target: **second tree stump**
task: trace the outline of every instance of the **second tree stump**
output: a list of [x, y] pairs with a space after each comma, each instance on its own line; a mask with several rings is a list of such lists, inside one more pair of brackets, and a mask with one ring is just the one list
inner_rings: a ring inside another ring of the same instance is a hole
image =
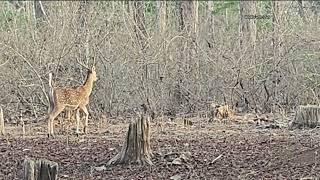
[[313, 128], [320, 125], [320, 106], [312, 105], [309, 105], [305, 106], [299, 106], [299, 107], [296, 112], [295, 118], [294, 119], [289, 127], [291, 128], [296, 127], [300, 128], [301, 127], [308, 127]]
[[57, 180], [58, 178], [58, 164], [55, 162], [44, 159], [34, 160], [27, 158], [24, 162], [24, 171], [23, 180]]

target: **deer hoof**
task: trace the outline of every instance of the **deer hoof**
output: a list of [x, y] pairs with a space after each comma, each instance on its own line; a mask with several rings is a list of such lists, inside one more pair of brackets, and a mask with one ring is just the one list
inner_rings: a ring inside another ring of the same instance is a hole
[[50, 139], [54, 139], [56, 137], [52, 134], [47, 134], [47, 137]]

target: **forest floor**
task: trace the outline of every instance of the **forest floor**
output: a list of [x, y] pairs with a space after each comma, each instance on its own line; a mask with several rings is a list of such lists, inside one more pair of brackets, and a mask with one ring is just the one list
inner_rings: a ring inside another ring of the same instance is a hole
[[285, 128], [270, 128], [266, 123], [263, 125], [255, 123], [241, 123], [230, 121], [224, 123], [218, 122], [212, 122], [199, 118], [192, 118], [193, 125], [185, 127], [182, 118], [162, 123], [162, 127], [151, 121], [151, 147], [154, 155], [152, 159], [154, 166], [143, 166], [135, 165], [106, 167], [102, 166], [121, 149], [128, 127], [128, 122], [113, 120], [90, 121], [89, 134], [78, 137], [72, 134], [68, 134], [60, 128], [55, 129], [56, 139], [47, 139], [46, 134], [47, 127], [45, 122], [29, 124], [25, 126], [25, 134], [23, 138], [21, 126], [10, 125], [6, 126], [7, 135], [0, 138], [0, 179], [7, 180], [21, 179], [23, 172], [23, 162], [25, 157], [36, 158], [45, 158], [57, 162], [59, 166], [59, 179], [89, 180], [104, 179], [214, 179], [295, 179], [299, 178], [314, 179], [320, 176], [320, 145], [320, 133], [318, 129], [292, 130]]

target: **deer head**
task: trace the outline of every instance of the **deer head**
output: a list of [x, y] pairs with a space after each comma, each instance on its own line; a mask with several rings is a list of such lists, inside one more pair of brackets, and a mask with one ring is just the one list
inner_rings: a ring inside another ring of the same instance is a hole
[[82, 63], [77, 59], [78, 63], [79, 64], [88, 70], [88, 77], [91, 76], [93, 81], [97, 81], [98, 79], [95, 68], [95, 63], [96, 65], [95, 60], [95, 58], [93, 58], [93, 64], [91, 68], [90, 68], [86, 65], [85, 65]]

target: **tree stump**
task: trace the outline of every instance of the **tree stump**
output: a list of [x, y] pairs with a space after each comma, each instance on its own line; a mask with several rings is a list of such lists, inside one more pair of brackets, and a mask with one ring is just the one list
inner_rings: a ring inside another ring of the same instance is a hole
[[5, 133], [4, 119], [3, 114], [3, 110], [1, 106], [0, 108], [0, 135], [4, 135]]
[[140, 115], [140, 116], [137, 120], [130, 123], [126, 138], [123, 146], [122, 149], [117, 155], [107, 162], [107, 166], [121, 164], [129, 164], [133, 163], [144, 164], [152, 165], [153, 164], [151, 160], [152, 154], [152, 152], [150, 146], [150, 117], [145, 115]]
[[58, 178], [58, 164], [55, 162], [44, 159], [34, 160], [28, 158], [24, 160], [24, 169], [23, 180], [57, 180]]
[[298, 111], [297, 109], [295, 117], [290, 126], [289, 127], [289, 128], [298, 127], [298, 128], [303, 127], [308, 127], [313, 128], [319, 125], [320, 125], [320, 106], [312, 105], [308, 105], [306, 106], [299, 106]]

